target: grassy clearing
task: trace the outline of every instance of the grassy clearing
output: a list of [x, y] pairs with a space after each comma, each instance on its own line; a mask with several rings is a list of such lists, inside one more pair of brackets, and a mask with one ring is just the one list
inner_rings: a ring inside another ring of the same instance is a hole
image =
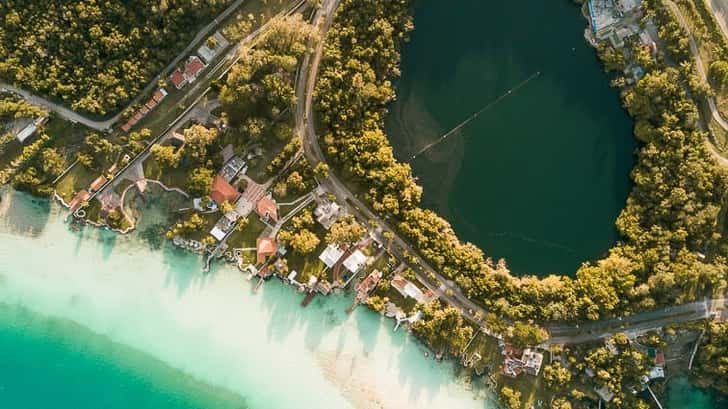
[[85, 219], [92, 222], [98, 222], [96, 223], [103, 222], [100, 220], [101, 212], [101, 204], [99, 200], [93, 199], [83, 208], [86, 213]]
[[46, 132], [52, 139], [48, 146], [57, 149], [62, 153], [69, 164], [73, 162], [76, 158], [76, 154], [80, 149], [86, 135], [91, 129], [79, 124], [74, 124], [61, 118], [53, 116], [45, 126]]
[[17, 139], [14, 138], [8, 142], [4, 145], [0, 151], [0, 169], [2, 169], [9, 165], [18, 155], [22, 152], [23, 146]]
[[271, 161], [281, 152], [287, 141], [282, 141], [271, 135], [265, 135], [261, 141], [263, 151], [262, 156], [254, 158], [249, 161], [249, 168], [247, 175], [257, 183], [264, 183], [271, 175], [267, 172], [266, 168]]
[[[506, 376], [497, 376], [498, 385], [507, 386], [513, 389], [521, 392], [521, 399], [522, 407], [528, 408], [532, 407], [536, 408], [547, 407], [553, 396], [552, 394], [546, 392], [547, 388], [543, 383], [543, 376], [535, 377], [524, 373], [514, 379]], [[537, 405], [539, 401], [542, 402], [541, 406]]]
[[150, 156], [143, 162], [144, 173], [146, 178], [151, 179], [158, 180], [167, 186], [171, 188], [175, 187], [180, 189], [185, 190], [187, 183], [187, 173], [185, 169], [182, 165], [176, 168], [164, 169], [164, 171], [154, 158]]
[[114, 188], [114, 190], [117, 194], [122, 195], [125, 189], [134, 183], [126, 179], [122, 179], [124, 180], [119, 181]]
[[502, 362], [503, 358], [495, 338], [489, 336], [479, 331], [466, 351], [467, 356], [471, 357], [475, 354], [481, 355], [479, 360], [473, 360], [472, 369], [479, 373], [496, 372], [498, 371], [498, 365]]
[[79, 191], [89, 186], [90, 184], [98, 175], [79, 163], [76, 163], [70, 171], [59, 180], [55, 187], [56, 193], [68, 203], [75, 195]]
[[[301, 255], [294, 252], [291, 252], [287, 255], [289, 270], [298, 272], [297, 281], [304, 283], [308, 282], [311, 276], [315, 276], [320, 277], [325, 265], [318, 259], [318, 255], [322, 252], [326, 245], [324, 245], [307, 255]], [[326, 278], [330, 281], [330, 276]]]
[[[400, 294], [391, 284], [387, 286], [378, 286], [374, 294], [379, 296], [383, 298], [385, 297], [404, 311], [408, 315], [412, 313], [417, 305], [417, 301], [409, 297], [405, 297]], [[383, 291], [380, 287], [385, 289]]]
[[256, 247], [256, 240], [265, 229], [266, 225], [261, 221], [257, 215], [252, 214], [247, 218], [249, 219], [248, 223], [242, 231], [236, 230], [228, 237], [227, 244], [232, 248], [247, 248]]
[[222, 216], [220, 212], [213, 212], [215, 213], [200, 214], [204, 221], [203, 225], [198, 229], [189, 233], [185, 234], [185, 238], [191, 239], [193, 240], [202, 241], [205, 237], [209, 236], [209, 233], [217, 222]]
[[709, 129], [712, 136], [713, 144], [722, 154], [728, 154], [728, 131], [725, 130], [710, 116]]

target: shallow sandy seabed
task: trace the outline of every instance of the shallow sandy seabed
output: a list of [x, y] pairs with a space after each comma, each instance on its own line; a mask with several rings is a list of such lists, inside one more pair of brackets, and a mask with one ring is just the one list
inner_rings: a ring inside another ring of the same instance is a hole
[[305, 407], [338, 408], [486, 408], [494, 405], [455, 380], [452, 364], [441, 364], [424, 357], [424, 349], [403, 331], [393, 334], [391, 322], [359, 307], [350, 317], [343, 313], [351, 299], [344, 297], [318, 298], [305, 310], [299, 306], [300, 294], [275, 281], [268, 282], [258, 294], [251, 294], [251, 284], [233, 269], [221, 268], [206, 277], [200, 273], [201, 259], [170, 248], [151, 252], [143, 242], [133, 237], [121, 237], [90, 228], [72, 233], [63, 222], [64, 212], [55, 205], [48, 205], [5, 191], [0, 210], [0, 301], [12, 305], [21, 305], [36, 313], [67, 319], [120, 343], [145, 353], [204, 382], [227, 389], [244, 397], [252, 408], [296, 408]]

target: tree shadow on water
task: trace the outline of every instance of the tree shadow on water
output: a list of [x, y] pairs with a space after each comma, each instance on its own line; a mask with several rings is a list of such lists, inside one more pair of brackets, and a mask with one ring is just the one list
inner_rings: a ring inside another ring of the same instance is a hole
[[38, 237], [44, 230], [49, 220], [52, 208], [50, 202], [46, 199], [41, 199], [33, 197], [25, 193], [17, 191], [7, 188], [0, 188], [0, 231], [4, 230], [14, 234], [23, 235], [31, 237]]
[[[205, 276], [202, 272], [204, 260], [199, 255], [190, 253], [177, 248], [166, 241], [161, 248], [165, 265], [167, 269], [165, 280], [165, 285], [170, 286], [175, 286], [179, 296], [186, 291], [196, 282], [202, 281]], [[212, 271], [208, 274], [214, 274], [218, 268], [213, 265]]]

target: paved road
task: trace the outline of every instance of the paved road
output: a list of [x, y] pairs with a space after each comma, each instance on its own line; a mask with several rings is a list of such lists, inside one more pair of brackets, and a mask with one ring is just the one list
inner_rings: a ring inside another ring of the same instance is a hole
[[113, 125], [118, 122], [125, 110], [129, 107], [137, 103], [157, 86], [159, 80], [165, 76], [174, 69], [181, 60], [191, 53], [195, 47], [201, 40], [205, 38], [224, 20], [240, 6], [246, 0], [236, 0], [216, 17], [215, 19], [204, 27], [200, 29], [188, 46], [183, 50], [159, 73], [148, 83], [126, 107], [122, 109], [113, 117], [109, 119], [101, 121], [94, 120], [80, 114], [60, 104], [55, 103], [45, 98], [33, 94], [28, 91], [19, 88], [4, 81], [0, 80], [0, 88], [10, 91], [19, 95], [29, 102], [53, 112], [70, 121], [80, 123], [90, 128], [100, 131], [110, 131]]
[[712, 11], [715, 16], [718, 23], [724, 35], [724, 36], [728, 38], [728, 0], [705, 0], [707, 5]]
[[[204, 76], [200, 77], [195, 81], [194, 86], [187, 87], [187, 95], [192, 94], [203, 87], [205, 88], [202, 94], [193, 101], [187, 109], [186, 109], [169, 124], [166, 129], [154, 138], [145, 148], [142, 152], [135, 157], [117, 173], [115, 177], [92, 195], [91, 199], [103, 193], [106, 189], [113, 188], [116, 181], [121, 180], [124, 173], [138, 163], [142, 163], [149, 156], [151, 147], [156, 143], [160, 142], [164, 137], [172, 131], [177, 129], [180, 125], [185, 123], [187, 118], [195, 113], [193, 111], [195, 107], [205, 96], [210, 91], [209, 84], [214, 78], [222, 78], [240, 58], [239, 53], [240, 48], [254, 43], [259, 37], [261, 33], [269, 27], [270, 20], [240, 41], [236, 46], [229, 50], [224, 58], [214, 67], [208, 70]], [[284, 15], [291, 15], [300, 10], [305, 4], [307, 0], [294, 0], [286, 11], [279, 14]], [[225, 67], [222, 71], [219, 70]]]
[[[334, 173], [330, 172], [328, 178], [319, 181], [323, 188], [336, 196], [339, 202], [356, 212], [361, 214], [368, 220], [375, 220], [383, 229], [375, 233], [382, 242], [386, 241], [381, 237], [384, 231], [388, 231], [394, 234], [394, 240], [390, 249], [399, 259], [405, 260], [405, 252], [417, 258], [417, 263], [422, 269], [413, 268], [420, 282], [439, 296], [443, 300], [461, 311], [465, 317], [477, 324], [475, 313], [480, 312], [485, 315], [485, 310], [464, 296], [459, 288], [440, 274], [425, 260], [418, 256], [416, 250], [400, 237], [388, 225], [382, 218], [370, 211], [367, 205], [358, 199]], [[320, 27], [322, 40], [319, 41], [313, 54], [306, 57], [302, 63], [297, 80], [296, 90], [298, 102], [295, 113], [295, 128], [296, 134], [302, 136], [305, 155], [312, 166], [325, 161], [318, 139], [315, 128], [315, 121], [308, 119], [313, 118], [313, 94], [323, 52], [323, 44], [325, 40], [325, 36], [333, 21], [334, 12], [339, 4], [340, 0], [325, 0], [314, 17], [314, 24]], [[425, 278], [429, 274], [433, 274], [444, 285], [440, 288], [433, 285]], [[355, 209], [347, 204], [353, 204]]]
[[[685, 18], [677, 5], [672, 0], [665, 0], [665, 3], [670, 9], [676, 17], [678, 22], [686, 33], [688, 35], [690, 51], [694, 59], [696, 68], [699, 76], [705, 81], [707, 82], [708, 78], [708, 71], [705, 67], [699, 53], [699, 49]], [[707, 98], [713, 118], [720, 124], [720, 126], [724, 129], [728, 130], [728, 123], [720, 115], [713, 97], [709, 97]]]
[[[368, 206], [359, 200], [334, 173], [330, 172], [328, 177], [319, 181], [322, 187], [336, 196], [338, 200], [351, 210], [379, 223], [383, 230], [375, 232], [380, 240], [384, 231], [393, 232], [395, 237], [391, 249], [400, 260], [407, 260], [403, 255], [407, 253], [415, 257], [422, 270], [414, 269], [420, 282], [435, 293], [448, 304], [460, 310], [467, 319], [479, 325], [476, 313], [486, 314], [486, 310], [463, 295], [459, 288], [441, 275], [426, 261], [417, 255], [416, 250], [394, 232], [383, 219], [369, 210]], [[638, 332], [676, 322], [683, 322], [706, 318], [709, 310], [707, 302], [703, 301], [642, 313], [622, 320], [616, 319], [598, 321], [580, 325], [555, 325], [547, 327], [552, 336], [548, 343], [577, 343], [597, 339], [617, 332], [630, 331]], [[296, 124], [295, 132], [303, 138], [304, 154], [312, 166], [325, 161], [318, 139], [313, 119], [313, 94], [320, 64], [325, 36], [332, 23], [333, 14], [340, 0], [325, 0], [314, 18], [314, 23], [320, 27], [322, 40], [316, 46], [314, 53], [304, 59], [297, 78], [296, 93], [298, 102], [294, 115]], [[433, 274], [444, 286], [436, 287], [424, 277], [429, 274]], [[725, 305], [725, 299], [714, 300], [715, 304]]]
[[553, 325], [549, 327], [551, 337], [544, 345], [568, 343], [572, 344], [596, 340], [622, 332], [636, 335], [674, 323], [680, 323], [710, 318], [712, 312], [725, 313], [727, 298], [718, 298], [668, 307], [656, 310], [643, 312], [621, 319], [617, 318], [583, 323], [577, 328], [573, 324]]
[[[684, 16], [677, 5], [672, 0], [665, 0], [665, 3], [676, 17], [676, 19], [688, 36], [690, 51], [693, 57], [698, 74], [704, 81], [708, 82], [707, 75], [708, 71], [705, 67], [699, 53], [699, 49], [687, 23]], [[724, 130], [728, 131], [728, 122], [721, 116], [716, 104], [715, 98], [711, 96], [706, 98], [712, 117]], [[711, 142], [707, 140], [708, 149], [717, 161], [724, 166], [728, 166], [728, 159], [721, 155]], [[713, 2], [727, 3], [728, 0], [713, 0]]]

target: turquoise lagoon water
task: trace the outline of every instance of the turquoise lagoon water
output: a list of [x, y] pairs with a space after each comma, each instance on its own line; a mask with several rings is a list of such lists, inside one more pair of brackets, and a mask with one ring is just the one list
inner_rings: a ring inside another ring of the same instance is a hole
[[351, 301], [345, 297], [318, 298], [304, 310], [299, 305], [301, 295], [274, 280], [269, 282], [256, 294], [251, 293], [251, 284], [233, 269], [221, 268], [206, 277], [200, 273], [201, 259], [167, 248], [153, 252], [144, 241], [89, 228], [73, 233], [63, 221], [64, 214], [56, 206], [5, 190], [0, 205], [0, 401], [0, 409], [193, 408], [491, 408], [496, 407], [484, 393], [456, 380], [452, 364], [441, 364], [424, 356], [424, 349], [403, 331], [392, 333], [392, 323], [362, 308], [348, 317], [344, 311]]
[[666, 398], [662, 402], [665, 408], [670, 409], [723, 409], [728, 408], [728, 398], [709, 391], [698, 389], [692, 386], [686, 377], [678, 377], [671, 380], [668, 385]]

